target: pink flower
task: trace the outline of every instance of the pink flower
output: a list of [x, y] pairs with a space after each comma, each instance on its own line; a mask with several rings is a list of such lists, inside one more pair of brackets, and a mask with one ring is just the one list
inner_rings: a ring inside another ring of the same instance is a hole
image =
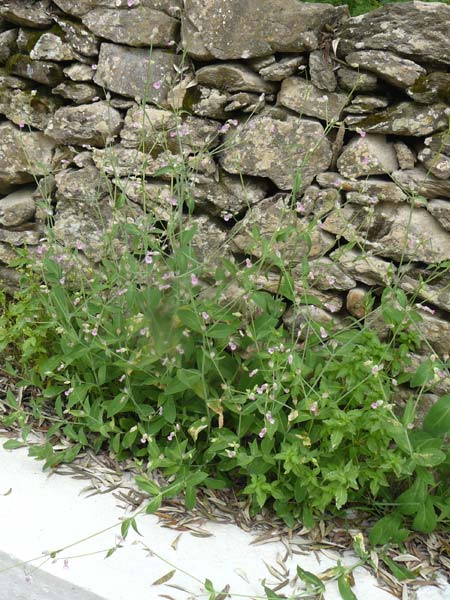
[[175, 431], [173, 431], [167, 436], [167, 440], [170, 441], [172, 441], [174, 439], [175, 435]]
[[173, 130], [169, 132], [169, 137], [171, 138], [175, 138], [177, 134], [177, 132]]
[[320, 334], [320, 336], [322, 339], [326, 339], [328, 336], [328, 335], [325, 329], [321, 326], [319, 330]]
[[64, 394], [67, 398], [74, 390], [74, 389], [75, 388], [71, 387], [66, 390], [65, 390]]
[[91, 67], [92, 70], [97, 70], [98, 66], [97, 64], [92, 64]]
[[292, 365], [293, 361], [294, 358], [292, 354], [289, 354], [287, 360], [288, 364], [291, 365]]
[[305, 212], [305, 206], [301, 202], [297, 202], [296, 205], [296, 211], [299, 212]]
[[374, 365], [371, 370], [372, 375], [377, 376], [378, 372], [382, 370], [383, 366], [384, 365]]
[[94, 336], [94, 337], [98, 335], [98, 328], [96, 327], [94, 327], [91, 332], [92, 336]]
[[224, 221], [228, 222], [232, 217], [233, 215], [230, 213], [226, 213], [223, 217]]
[[273, 417], [271, 413], [271, 411], [267, 411], [265, 415], [266, 420], [271, 424], [273, 424], [275, 423], [275, 419]]
[[146, 433], [144, 433], [141, 438], [140, 441], [143, 445], [144, 444], [148, 442], [148, 434]]
[[420, 309], [424, 311], [429, 313], [430, 314], [435, 314], [435, 310], [427, 306], [421, 304], [417, 304], [416, 302], [415, 306]]
[[375, 402], [371, 403], [371, 407], [374, 411], [375, 410], [384, 404], [382, 400], [378, 400]]
[[258, 435], [261, 439], [264, 438], [267, 432], [267, 428], [265, 427], [263, 427], [258, 434]]
[[366, 137], [366, 132], [363, 130], [359, 128], [357, 128], [356, 131], [360, 136], [362, 138]]
[[230, 129], [230, 125], [227, 123], [226, 123], [219, 128], [219, 132], [222, 133], [226, 133]]
[[311, 412], [314, 414], [318, 414], [319, 410], [317, 401], [316, 401], [311, 405], [310, 409], [310, 413]]
[[237, 119], [230, 119], [229, 118], [228, 123], [231, 125], [235, 127], [237, 127], [239, 123]]
[[234, 458], [236, 455], [236, 451], [227, 449], [226, 451], [226, 455], [227, 453], [228, 458]]
[[76, 246], [77, 249], [81, 251], [85, 249], [86, 246], [85, 245], [82, 241], [77, 241]]
[[231, 350], [234, 351], [237, 349], [237, 345], [234, 341], [230, 341], [228, 345]]
[[69, 563], [68, 559], [64, 559], [63, 564], [63, 569], [69, 569]]
[[191, 285], [196, 286], [200, 285], [199, 284], [199, 280], [195, 274], [192, 274], [191, 277]]
[[251, 268], [253, 266], [251, 260], [248, 258], [247, 257], [245, 261], [246, 267], [247, 268]]
[[162, 84], [161, 85], [161, 81], [158, 80], [153, 83], [153, 88], [157, 90], [159, 90], [160, 89]]
[[25, 122], [22, 120], [20, 120], [18, 124], [19, 128], [24, 128], [25, 126]]
[[152, 254], [153, 253], [147, 252], [145, 256], [144, 260], [146, 264], [150, 264], [153, 263], [153, 259]]
[[164, 415], [163, 414], [163, 408], [161, 405], [158, 410], [159, 417], [160, 416]]
[[210, 318], [208, 313], [205, 311], [204, 310], [201, 314], [203, 319], [206, 321]]
[[147, 336], [149, 332], [149, 331], [148, 327], [143, 327], [145, 328], [141, 328], [139, 333], [140, 333], [141, 336]]
[[61, 277], [63, 278], [60, 278], [59, 283], [62, 285], [66, 284], [65, 283], [65, 277]]
[[134, 4], [135, 0], [127, 0], [127, 3], [128, 7], [132, 7]]
[[253, 370], [249, 373], [249, 377], [251, 378], [255, 375], [257, 374], [258, 370], [259, 369], [255, 369]]
[[364, 156], [363, 158], [362, 156], [362, 163], [366, 165], [369, 165], [370, 161], [370, 158], [368, 156]]

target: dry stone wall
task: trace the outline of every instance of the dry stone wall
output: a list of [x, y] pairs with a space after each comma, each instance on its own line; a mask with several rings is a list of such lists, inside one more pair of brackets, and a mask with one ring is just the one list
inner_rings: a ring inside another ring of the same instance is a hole
[[[286, 0], [30, 0], [2, 0], [0, 10], [0, 279], [7, 289], [13, 288], [18, 277], [11, 265], [17, 248], [25, 245], [38, 257], [45, 242], [45, 227], [50, 215], [54, 236], [63, 248], [77, 249], [88, 264], [100, 261], [101, 239], [113, 222], [110, 198], [119, 189], [130, 199], [123, 216], [137, 223], [146, 210], [162, 221], [170, 217], [172, 194], [165, 167], [183, 158], [190, 165], [188, 186], [194, 201], [198, 232], [194, 244], [201, 259], [211, 262], [215, 252], [237, 260], [261, 256], [262, 243], [255, 243], [251, 232], [257, 225], [263, 238], [271, 239], [285, 225], [292, 229], [287, 239], [276, 240], [274, 250], [292, 274], [296, 288], [301, 291], [303, 257], [310, 258], [309, 285], [321, 306], [305, 306], [298, 320], [312, 315], [318, 322], [340, 324], [347, 314], [363, 319], [366, 296], [396, 282], [414, 297], [423, 320], [417, 325], [433, 350], [446, 359], [450, 353], [450, 179], [450, 6], [438, 3], [409, 2], [390, 5], [351, 19], [346, 7]], [[264, 290], [277, 291], [280, 275], [271, 267], [255, 282]], [[294, 317], [289, 310], [283, 318], [289, 324]]]

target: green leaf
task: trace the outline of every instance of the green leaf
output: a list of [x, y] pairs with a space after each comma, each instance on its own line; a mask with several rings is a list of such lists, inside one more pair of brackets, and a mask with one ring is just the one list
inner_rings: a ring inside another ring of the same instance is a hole
[[277, 594], [273, 591], [268, 588], [269, 587], [264, 586], [263, 585], [267, 600], [278, 600], [283, 598], [284, 597]]
[[400, 581], [411, 579], [415, 579], [416, 575], [405, 567], [396, 563], [386, 555], [383, 555], [382, 559], [389, 568], [394, 576]]
[[352, 589], [348, 580], [347, 576], [343, 574], [338, 579], [338, 588], [341, 596], [343, 600], [358, 600]]
[[325, 592], [325, 585], [317, 576], [310, 572], [303, 569], [299, 566], [297, 566], [297, 573], [298, 577], [308, 585], [313, 586], [317, 592]]
[[135, 476], [135, 480], [138, 486], [146, 492], [153, 496], [161, 493], [161, 490], [157, 483], [147, 478], [140, 476]]
[[412, 376], [410, 380], [410, 387], [419, 387], [425, 384], [433, 377], [434, 373], [433, 368], [433, 364], [431, 360], [427, 359], [420, 365]]
[[107, 417], [111, 417], [119, 413], [124, 411], [128, 401], [127, 396], [123, 393], [119, 393], [107, 406]]
[[195, 507], [197, 498], [196, 493], [196, 488], [192, 486], [187, 486], [186, 490], [185, 491], [185, 503], [188, 510], [192, 510]]
[[428, 432], [435, 435], [450, 434], [450, 393], [441, 397], [430, 409], [424, 419], [423, 429]]
[[157, 511], [160, 507], [162, 502], [162, 498], [161, 495], [158, 495], [153, 498], [148, 504], [146, 508], [146, 513], [151, 514]]
[[420, 452], [415, 452], [412, 457], [416, 464], [420, 466], [427, 467], [433, 467], [438, 465], [445, 461], [446, 457], [446, 454], [440, 450], [435, 448], [429, 448], [428, 450], [424, 450]]
[[188, 307], [180, 307], [177, 312], [176, 315], [183, 325], [195, 332], [202, 332], [202, 326], [203, 324], [199, 315], [190, 308]]
[[430, 533], [436, 529], [437, 523], [437, 519], [433, 504], [432, 497], [427, 497], [424, 502], [419, 505], [418, 510], [413, 522], [413, 528], [418, 531], [425, 533]]
[[23, 442], [18, 441], [20, 440], [10, 439], [3, 444], [3, 448], [10, 450], [15, 449], [26, 446], [27, 445]]
[[409, 534], [408, 530], [401, 527], [402, 523], [402, 518], [400, 514], [396, 513], [393, 513], [380, 519], [374, 526], [370, 532], [369, 539], [372, 545], [382, 545], [390, 542], [395, 543], [400, 543], [406, 540]]

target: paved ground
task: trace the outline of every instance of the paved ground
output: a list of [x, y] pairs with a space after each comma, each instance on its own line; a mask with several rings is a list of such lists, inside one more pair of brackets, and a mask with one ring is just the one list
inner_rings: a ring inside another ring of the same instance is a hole
[[[264, 577], [269, 585], [278, 583], [268, 571], [263, 561], [276, 567], [277, 552], [284, 554], [285, 548], [279, 542], [260, 546], [249, 545], [253, 536], [232, 525], [207, 524], [203, 526], [215, 535], [201, 539], [187, 533], [182, 534], [175, 549], [171, 546], [178, 534], [174, 531], [160, 526], [154, 516], [138, 516], [138, 527], [143, 537], [133, 533], [113, 555], [105, 559], [106, 550], [115, 545], [118, 528], [90, 537], [101, 530], [117, 524], [124, 513], [117, 507], [115, 498], [111, 494], [84, 498], [79, 494], [87, 482], [43, 472], [40, 463], [29, 458], [25, 449], [6, 451], [0, 446], [0, 600], [156, 600], [161, 593], [175, 600], [187, 600], [190, 596], [206, 598], [202, 585], [187, 576], [192, 574], [201, 581], [209, 578], [219, 590], [229, 583], [231, 598], [262, 596], [261, 581]], [[338, 558], [349, 564], [356, 560], [350, 556], [320, 555], [320, 564], [314, 554], [297, 555], [287, 564], [292, 579], [297, 563], [304, 569], [317, 573], [333, 566]], [[365, 570], [357, 569], [354, 591], [359, 600], [393, 600], [393, 596], [378, 588], [376, 580]], [[441, 589], [433, 587], [421, 588], [418, 600], [450, 600], [450, 586], [445, 584]], [[43, 553], [67, 546], [84, 538], [90, 538], [57, 555], [57, 560], [41, 559], [4, 570], [12, 565], [38, 557]], [[166, 584], [151, 586], [153, 582], [173, 569], [143, 547], [148, 547], [184, 571], [177, 571]], [[330, 583], [324, 600], [341, 600], [335, 584]], [[168, 586], [172, 584], [188, 589], [191, 594]]]

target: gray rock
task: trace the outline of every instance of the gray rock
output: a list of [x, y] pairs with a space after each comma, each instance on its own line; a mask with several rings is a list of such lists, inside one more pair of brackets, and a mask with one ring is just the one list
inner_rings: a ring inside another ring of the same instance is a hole
[[225, 113], [241, 110], [245, 113], [249, 113], [256, 114], [262, 111], [266, 105], [265, 100], [267, 95], [263, 94], [259, 95], [246, 92], [241, 92], [230, 96], [229, 95], [228, 102], [224, 109]]
[[436, 153], [428, 147], [425, 147], [419, 152], [418, 157], [419, 161], [423, 163], [426, 168], [436, 177], [440, 179], [448, 179], [450, 176], [450, 157], [444, 154]]
[[351, 52], [362, 50], [380, 50], [391, 51], [405, 57], [421, 63], [450, 64], [450, 40], [448, 33], [450, 26], [450, 7], [443, 3], [428, 3], [416, 1], [396, 4], [388, 4], [377, 10], [372, 11], [345, 21], [335, 34], [340, 40], [338, 48], [338, 54], [344, 57]]
[[384, 97], [363, 95], [359, 95], [354, 97], [350, 105], [345, 108], [344, 112], [351, 114], [364, 114], [368, 113], [371, 114], [383, 108], [385, 108], [389, 105], [389, 101]]
[[398, 279], [399, 285], [404, 291], [413, 294], [419, 298], [436, 306], [446, 311], [450, 311], [450, 276], [449, 272], [445, 270], [440, 272], [423, 270], [411, 265], [406, 265], [401, 268], [400, 275]]
[[317, 50], [310, 53], [309, 58], [309, 71], [312, 84], [317, 88], [330, 92], [332, 92], [336, 89], [337, 81], [334, 70], [335, 64], [331, 59], [327, 59], [322, 50]]
[[[327, 257], [321, 257], [309, 261], [309, 272], [307, 277], [309, 284], [318, 289], [322, 290], [348, 290], [356, 286], [356, 281], [345, 273], [334, 261]], [[303, 265], [298, 265], [293, 269], [291, 273], [293, 277], [301, 277], [302, 273]]]
[[183, 225], [183, 230], [193, 227], [196, 231], [192, 240], [192, 248], [194, 252], [196, 260], [203, 264], [205, 272], [213, 275], [218, 265], [220, 265], [223, 258], [233, 261], [228, 240], [228, 232], [220, 227], [212, 220], [208, 217], [204, 215], [194, 215], [185, 219]]
[[175, 44], [178, 37], [179, 21], [162, 12], [143, 6], [130, 9], [97, 8], [84, 15], [82, 21], [88, 28], [98, 36], [108, 39], [116, 43], [139, 47], [169, 47]]
[[431, 200], [427, 205], [428, 210], [436, 219], [441, 224], [443, 228], [450, 231], [450, 201], [437, 199], [435, 200]]
[[344, 18], [349, 12], [324, 4], [301, 3], [294, 0], [186, 0], [182, 24], [182, 36], [183, 46], [189, 55], [201, 60], [208, 60], [212, 57], [223, 60], [257, 57], [271, 54], [275, 52], [300, 52], [317, 48], [319, 31], [327, 24], [333, 23], [336, 19]]
[[286, 57], [279, 60], [268, 65], [263, 66], [259, 71], [260, 76], [267, 81], [281, 81], [286, 78], [296, 74], [300, 71], [305, 69], [306, 61], [305, 56], [299, 55], [301, 56]]
[[[234, 251], [260, 258], [264, 252], [261, 240], [266, 240], [271, 246], [271, 253], [282, 260], [287, 267], [292, 267], [303, 262], [304, 257], [314, 258], [325, 255], [335, 244], [335, 239], [320, 228], [317, 223], [308, 219], [299, 219], [290, 205], [290, 197], [280, 194], [272, 198], [267, 198], [250, 208], [244, 218], [234, 226], [231, 232], [230, 244]], [[258, 236], [254, 236], [253, 231], [258, 229]], [[266, 256], [267, 261], [270, 262], [270, 256]], [[285, 232], [284, 237], [281, 232]]]
[[207, 88], [203, 86], [196, 85], [187, 89], [183, 99], [182, 109], [201, 117], [205, 117], [224, 120], [228, 117], [225, 108], [228, 104], [231, 96], [228, 92], [211, 88]]
[[392, 143], [387, 142], [385, 136], [369, 134], [363, 137], [354, 137], [344, 148], [337, 161], [337, 166], [340, 174], [345, 177], [356, 178], [372, 175], [381, 174], [388, 174], [398, 169], [398, 165], [395, 151]]
[[30, 58], [34, 60], [55, 61], [67, 61], [75, 59], [76, 55], [73, 50], [70, 44], [63, 41], [59, 35], [48, 32], [41, 35], [33, 47], [30, 52]]
[[75, 52], [79, 53], [84, 56], [94, 57], [98, 55], [99, 42], [95, 35], [88, 30], [84, 25], [76, 21], [58, 16], [55, 16], [54, 19], [64, 33], [65, 39], [71, 46]]
[[295, 339], [303, 340], [312, 334], [314, 330], [312, 324], [316, 325], [316, 329], [320, 326], [324, 327], [328, 331], [338, 329], [342, 321], [336, 317], [332, 315], [327, 311], [317, 306], [311, 305], [305, 305], [296, 307], [290, 307], [287, 312], [283, 315], [283, 322], [285, 327], [291, 332]]
[[23, 26], [41, 29], [52, 25], [52, 19], [50, 13], [50, 0], [4, 0], [0, 6], [0, 18], [3, 17], [9, 21], [17, 24]]
[[155, 219], [163, 221], [169, 221], [173, 215], [177, 205], [177, 198], [173, 186], [169, 183], [154, 181], [144, 181], [140, 179], [123, 178], [116, 181], [115, 183], [120, 192], [126, 195], [129, 200], [142, 206], [145, 211], [153, 215]]
[[16, 44], [17, 36], [17, 29], [11, 29], [0, 33], [0, 64], [4, 64], [8, 59], [13, 54], [17, 53], [17, 42]]
[[78, 63], [74, 63], [64, 69], [63, 71], [66, 76], [73, 81], [78, 82], [88, 82], [92, 80], [94, 76], [95, 72], [89, 64]]
[[121, 142], [123, 146], [148, 151], [154, 155], [167, 149], [174, 154], [178, 153], [189, 154], [202, 151], [206, 151], [218, 145], [219, 141], [217, 122], [191, 116], [181, 117], [173, 112], [159, 109], [149, 106], [142, 108], [135, 105], [127, 113], [121, 135]]
[[333, 261], [337, 262], [345, 273], [355, 280], [370, 285], [381, 285], [388, 286], [392, 285], [397, 268], [394, 264], [372, 255], [368, 253], [364, 253], [354, 250], [351, 245], [343, 246], [331, 254], [330, 257]]
[[46, 128], [50, 119], [55, 111], [61, 104], [58, 100], [47, 94], [45, 90], [31, 90], [32, 86], [28, 82], [16, 77], [6, 75], [4, 71], [0, 70], [0, 114], [4, 115], [16, 125], [31, 127], [42, 130]]
[[394, 143], [394, 147], [399, 165], [400, 169], [414, 169], [415, 165], [416, 159], [415, 155], [411, 148], [404, 143], [399, 141]]
[[441, 357], [450, 354], [450, 323], [448, 318], [443, 318], [436, 315], [431, 315], [426, 312], [420, 311], [420, 314], [422, 321], [414, 325], [419, 330], [423, 342], [421, 346], [422, 350], [428, 353], [430, 349], [430, 345], [433, 350]]
[[60, 83], [64, 80], [64, 75], [60, 66], [52, 62], [32, 60], [29, 56], [22, 54], [15, 54], [9, 58], [6, 64], [6, 70], [11, 74], [26, 78], [48, 86], [52, 87]]
[[205, 211], [214, 216], [221, 216], [225, 221], [229, 221], [231, 218], [236, 217], [246, 209], [261, 201], [266, 197], [268, 189], [268, 182], [263, 179], [245, 177], [234, 175], [230, 175], [225, 172], [220, 171], [218, 181], [210, 178], [193, 178], [189, 190], [190, 195], [195, 201], [196, 207]]
[[371, 73], [356, 70], [341, 65], [337, 72], [337, 77], [339, 85], [342, 89], [348, 92], [372, 92], [377, 89], [378, 81], [377, 77]]
[[46, 134], [59, 142], [59, 143], [81, 145], [86, 144], [98, 147], [102, 147], [118, 133], [122, 125], [122, 119], [120, 113], [115, 109], [109, 106], [107, 102], [102, 101], [91, 104], [87, 104], [73, 107], [64, 107], [57, 110], [45, 131]]
[[103, 93], [100, 87], [87, 83], [79, 83], [68, 81], [69, 82], [64, 82], [53, 88], [52, 93], [72, 101], [76, 104], [84, 104], [98, 100], [99, 100]]
[[[332, 313], [337, 313], [342, 309], [343, 303], [341, 295], [319, 290], [309, 286], [302, 276], [301, 268], [294, 267], [291, 272], [293, 286], [294, 298], [302, 302], [307, 298], [314, 298], [320, 302], [324, 309]], [[281, 282], [283, 278], [282, 274], [271, 271], [261, 273], [249, 274], [249, 280], [257, 287], [274, 294], [279, 294]]]
[[450, 105], [450, 73], [433, 72], [419, 78], [411, 87], [406, 90], [408, 95], [414, 100], [421, 103], [430, 104], [437, 102], [443, 102]]
[[314, 215], [315, 217], [320, 219], [341, 203], [341, 193], [336, 189], [331, 188], [322, 190], [316, 186], [309, 186], [306, 189], [301, 199], [301, 201], [296, 203], [296, 207], [297, 213], [301, 216], [305, 216]]
[[[100, 7], [105, 8], [111, 8], [111, 0], [55, 0], [55, 4], [65, 12], [74, 16], [80, 17], [93, 10]], [[182, 5], [182, 0], [134, 0], [132, 7], [136, 7], [141, 6], [166, 12], [172, 16], [178, 16]], [[114, 0], [114, 8], [130, 9], [128, 0]]]
[[36, 226], [29, 224], [28, 229], [18, 228], [17, 230], [9, 229], [0, 229], [0, 241], [14, 246], [20, 246], [29, 245], [34, 246], [39, 244], [43, 231]]
[[263, 116], [256, 116], [226, 134], [220, 160], [224, 169], [230, 173], [251, 175], [270, 178], [282, 191], [294, 188], [297, 177], [299, 192], [307, 187], [318, 173], [327, 169], [331, 160], [331, 147], [320, 124], [312, 121], [290, 117], [282, 121]]
[[0, 126], [0, 193], [4, 194], [9, 192], [12, 186], [23, 184], [33, 181], [36, 176], [45, 175], [51, 167], [55, 142], [51, 139], [39, 132], [33, 132], [23, 131], [8, 122], [2, 122]]
[[373, 50], [352, 52], [345, 57], [346, 62], [353, 68], [361, 68], [374, 73], [380, 78], [395, 86], [402, 88], [406, 88], [413, 85], [420, 76], [426, 74], [426, 70], [415, 62], [398, 56], [390, 52]]
[[376, 198], [377, 201], [404, 202], [408, 199], [408, 195], [397, 185], [393, 182], [375, 178], [369, 178], [363, 181], [349, 180], [342, 177], [339, 174], [331, 172], [317, 174], [317, 182], [323, 187], [332, 187], [347, 192], [356, 192]]
[[409, 170], [402, 170], [392, 173], [392, 178], [417, 202], [417, 196], [424, 196], [431, 199], [436, 198], [450, 198], [450, 181], [437, 178], [428, 172], [422, 167], [416, 167], [415, 169]]
[[396, 204], [383, 201], [366, 212], [363, 207], [348, 204], [341, 209], [336, 209], [326, 219], [323, 225], [324, 230], [337, 235], [342, 235], [347, 241], [360, 243], [363, 247], [372, 249], [374, 254], [400, 261], [408, 260], [424, 262], [429, 264], [449, 260], [450, 256], [450, 235], [424, 208], [412, 208], [405, 204]]
[[368, 132], [400, 135], [409, 136], [424, 136], [446, 128], [448, 124], [448, 118], [445, 112], [446, 106], [443, 104], [421, 105], [410, 102], [401, 102], [373, 115], [371, 115], [357, 122], [357, 124], [350, 127], [351, 129], [360, 128]]
[[33, 197], [34, 188], [30, 188], [26, 187], [10, 194], [0, 200], [0, 224], [6, 227], [15, 227], [23, 224], [29, 221], [33, 218], [35, 211], [35, 203]]
[[366, 316], [370, 298], [370, 295], [367, 289], [361, 287], [357, 287], [348, 291], [346, 298], [346, 309], [351, 315], [357, 319], [362, 319]]
[[278, 102], [282, 105], [303, 115], [315, 117], [328, 121], [338, 120], [344, 108], [349, 100], [345, 94], [329, 92], [325, 92], [310, 83], [306, 80], [299, 77], [291, 77], [283, 80], [281, 89], [278, 95]]
[[55, 175], [56, 191], [56, 197], [58, 201], [70, 201], [84, 203], [93, 205], [111, 192], [111, 187], [106, 177], [104, 177], [100, 171], [94, 167], [91, 166], [79, 169], [64, 169]]
[[119, 143], [104, 149], [94, 149], [92, 153], [92, 158], [96, 167], [101, 171], [111, 176], [118, 177], [138, 176], [142, 177], [154, 175], [158, 170], [168, 165], [163, 154], [157, 158], [153, 158], [150, 154], [142, 153], [138, 149], [122, 147]]
[[174, 82], [176, 74], [174, 67], [181, 65], [182, 57], [166, 51], [157, 49], [153, 50], [150, 57], [147, 49], [133, 48], [106, 43], [101, 44], [98, 66], [94, 80], [99, 85], [119, 94], [132, 98], [139, 97], [147, 102], [162, 105], [166, 104], [167, 94]]
[[445, 155], [450, 156], [450, 133], [445, 131], [439, 134], [434, 135], [425, 139], [424, 141], [425, 145], [435, 152], [447, 154]]
[[276, 86], [266, 81], [257, 75], [247, 66], [236, 63], [223, 63], [219, 64], [209, 65], [198, 69], [195, 76], [198, 83], [203, 86], [215, 88], [229, 92], [235, 92], [242, 91], [262, 93], [271, 93], [276, 90]]

